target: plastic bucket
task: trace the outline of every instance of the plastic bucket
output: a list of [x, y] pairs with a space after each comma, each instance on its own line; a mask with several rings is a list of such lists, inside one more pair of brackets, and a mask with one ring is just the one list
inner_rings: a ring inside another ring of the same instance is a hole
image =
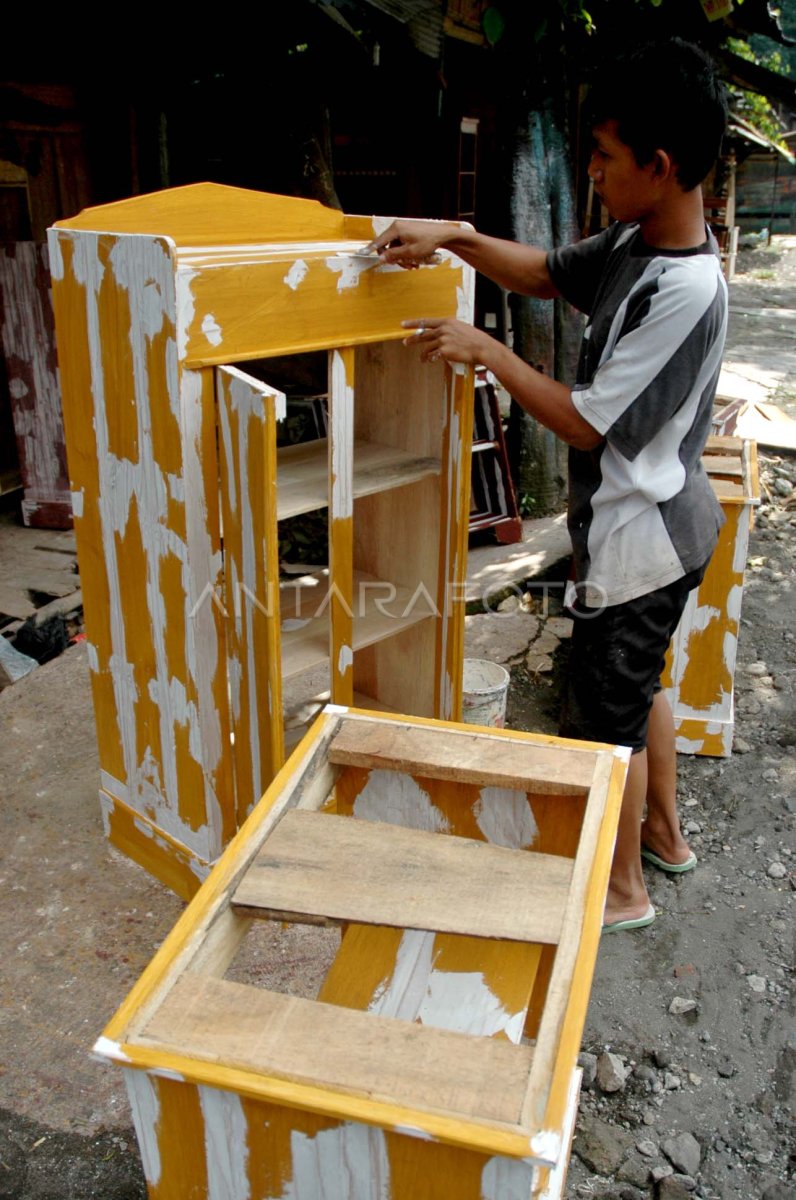
[[510, 677], [508, 672], [503, 666], [486, 660], [474, 659], [465, 659], [463, 669], [463, 707], [462, 718], [465, 723], [502, 728], [505, 723], [506, 704], [508, 687]]

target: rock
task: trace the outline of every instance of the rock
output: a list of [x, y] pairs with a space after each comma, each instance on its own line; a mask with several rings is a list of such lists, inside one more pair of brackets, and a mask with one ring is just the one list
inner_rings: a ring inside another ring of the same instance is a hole
[[690, 834], [698, 834], [702, 832], [702, 828], [701, 824], [694, 820], [690, 820], [685, 823], [685, 833]]
[[668, 1010], [669, 1013], [675, 1015], [682, 1015], [698, 1008], [697, 1002], [692, 999], [683, 997], [675, 996], [670, 1003]]
[[633, 1137], [629, 1132], [611, 1125], [599, 1118], [580, 1113], [573, 1150], [588, 1169], [599, 1175], [613, 1175], [619, 1167], [627, 1152], [633, 1144]]
[[688, 1177], [672, 1174], [659, 1182], [657, 1193], [658, 1200], [690, 1200], [691, 1194], [694, 1188], [689, 1189], [683, 1181]]
[[648, 1183], [650, 1171], [650, 1164], [645, 1158], [636, 1153], [632, 1153], [620, 1167], [616, 1174], [617, 1179], [630, 1183], [640, 1188], [645, 1187]]
[[718, 1075], [723, 1078], [731, 1078], [736, 1072], [736, 1068], [733, 1062], [729, 1059], [725, 1059], [717, 1065], [717, 1071]]
[[541, 632], [530, 648], [530, 651], [544, 655], [553, 655], [558, 648], [560, 640], [553, 632], [549, 630], [549, 621], [543, 628]]
[[524, 652], [537, 632], [539, 625], [538, 618], [521, 612], [500, 613], [492, 612], [469, 615], [465, 617], [465, 653], [467, 657], [481, 658], [496, 662], [503, 663]]
[[559, 639], [565, 639], [572, 636], [574, 622], [571, 618], [557, 617], [550, 617], [546, 623], [546, 629], [552, 633]]
[[6, 637], [0, 635], [0, 690], [15, 683], [38, 667], [38, 661], [16, 649]]
[[776, 861], [771, 863], [767, 870], [767, 876], [773, 879], [784, 879], [788, 874], [788, 869], [780, 862]]
[[744, 670], [747, 675], [760, 677], [768, 674], [768, 668], [764, 661], [756, 661], [745, 666]]
[[701, 1148], [695, 1137], [690, 1132], [684, 1132], [666, 1139], [661, 1143], [663, 1152], [676, 1169], [684, 1174], [695, 1175], [698, 1171], [701, 1159]]
[[767, 982], [765, 978], [755, 974], [751, 974], [746, 977], [751, 990], [759, 994], [765, 993], [767, 986]]
[[645, 1157], [650, 1158], [655, 1157], [658, 1153], [656, 1144], [649, 1139], [643, 1139], [636, 1143], [636, 1150]]
[[670, 1072], [665, 1072], [663, 1084], [664, 1089], [668, 1091], [677, 1090], [681, 1087], [681, 1078], [678, 1076]]
[[793, 490], [793, 483], [789, 480], [778, 476], [773, 483], [773, 490], [779, 495], [785, 497], [790, 496]]
[[597, 1083], [601, 1091], [605, 1093], [613, 1093], [623, 1090], [630, 1072], [619, 1056], [609, 1052], [605, 1052], [597, 1059]]
[[653, 1061], [660, 1070], [669, 1066], [671, 1062], [671, 1055], [669, 1051], [662, 1047], [658, 1047], [652, 1052], [651, 1057]]
[[540, 654], [530, 650], [526, 657], [526, 665], [529, 670], [534, 673], [543, 674], [551, 672], [553, 668], [552, 658], [546, 654]]
[[751, 752], [752, 748], [751, 744], [741, 737], [735, 736], [733, 743], [733, 752], [739, 754], [745, 754]]
[[650, 1175], [654, 1182], [658, 1183], [662, 1180], [673, 1175], [674, 1171], [673, 1167], [668, 1163], [661, 1163], [654, 1166], [651, 1170]]
[[779, 772], [773, 768], [767, 768], [762, 773], [762, 779], [766, 782], [777, 782], [779, 778]]
[[582, 1087], [586, 1090], [591, 1090], [595, 1082], [597, 1071], [597, 1056], [588, 1052], [581, 1052], [578, 1058], [578, 1064], [581, 1068], [583, 1073], [582, 1082]]
[[793, 1200], [793, 1189], [791, 1185], [784, 1183], [780, 1181], [776, 1181], [765, 1188], [761, 1196], [761, 1200]]

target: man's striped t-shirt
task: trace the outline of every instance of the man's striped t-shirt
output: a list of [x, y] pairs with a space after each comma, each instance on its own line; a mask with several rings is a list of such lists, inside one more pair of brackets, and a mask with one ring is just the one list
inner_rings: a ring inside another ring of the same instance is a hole
[[713, 552], [723, 517], [700, 461], [708, 433], [726, 333], [727, 292], [713, 235], [700, 247], [679, 251], [653, 249], [644, 243], [637, 225], [615, 224], [601, 234], [550, 253], [547, 261], [553, 283], [564, 298], [588, 315], [572, 401], [580, 413], [605, 439], [591, 452], [570, 448], [568, 525], [572, 539], [578, 595], [583, 605], [600, 607], [625, 602], [671, 583], [704, 564]]

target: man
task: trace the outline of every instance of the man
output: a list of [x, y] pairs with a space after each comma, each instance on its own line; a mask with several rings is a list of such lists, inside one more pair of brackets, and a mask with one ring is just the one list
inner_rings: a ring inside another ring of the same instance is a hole
[[562, 296], [589, 315], [574, 390], [539, 373], [490, 336], [454, 319], [415, 319], [404, 322], [423, 359], [480, 364], [490, 369], [520, 405], [570, 445], [568, 523], [573, 545], [576, 619], [562, 734], [624, 745], [632, 749], [605, 911], [604, 931], [639, 928], [655, 920], [642, 872], [641, 855], [664, 871], [682, 874], [697, 863], [681, 834], [676, 807], [676, 767], [672, 713], [658, 683], [663, 657], [691, 589], [700, 583], [723, 519], [699, 460], [709, 429], [726, 328], [726, 290], [715, 242], [706, 227], [700, 185], [716, 159], [726, 123], [726, 99], [710, 60], [696, 47], [674, 39], [644, 47], [608, 70], [589, 100], [594, 144], [588, 173], [615, 223], [597, 237], [551, 252], [493, 238], [443, 222], [397, 221], [370, 245], [385, 261], [415, 268], [444, 246], [507, 289], [542, 298]]

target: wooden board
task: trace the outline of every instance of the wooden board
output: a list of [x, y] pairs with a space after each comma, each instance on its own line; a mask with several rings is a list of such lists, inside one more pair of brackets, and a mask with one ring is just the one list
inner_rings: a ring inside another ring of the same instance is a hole
[[330, 762], [343, 765], [397, 770], [407, 774], [554, 794], [582, 794], [588, 792], [595, 769], [595, 753], [559, 746], [523, 746], [486, 735], [410, 725], [395, 726], [351, 720], [343, 722], [330, 747]]
[[300, 920], [322, 924], [350, 921], [550, 944], [558, 941], [572, 870], [572, 862], [561, 857], [512, 850], [478, 841], [327, 814], [295, 811], [286, 814], [264, 844], [232, 896], [233, 904], [248, 915], [265, 915], [282, 920]]
[[533, 1054], [531, 1047], [513, 1045], [505, 1040], [478, 1038], [365, 1014], [352, 1010], [264, 991], [243, 984], [187, 974], [179, 980], [136, 1040], [141, 1044], [166, 1048], [176, 1053], [270, 1075], [367, 1095], [375, 1099], [512, 1125], [517, 1123]]
[[[280, 520], [326, 507], [328, 503], [328, 439], [322, 439], [282, 448], [277, 453], [278, 477], [278, 515]], [[418, 456], [384, 445], [356, 439], [353, 451], [353, 494], [355, 498], [400, 487], [429, 475], [440, 474], [440, 459]]]

